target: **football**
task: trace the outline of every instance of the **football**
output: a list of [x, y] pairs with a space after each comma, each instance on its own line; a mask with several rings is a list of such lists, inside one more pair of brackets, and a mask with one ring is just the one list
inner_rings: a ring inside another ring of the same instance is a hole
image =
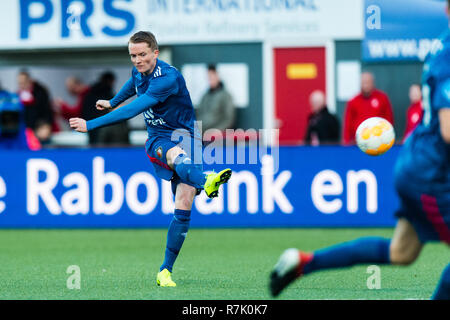
[[376, 156], [383, 154], [391, 148], [395, 141], [395, 133], [393, 127], [390, 122], [383, 118], [379, 117], [371, 117], [362, 122], [358, 127], [356, 133], [356, 141], [358, 146], [360, 150], [369, 155]]

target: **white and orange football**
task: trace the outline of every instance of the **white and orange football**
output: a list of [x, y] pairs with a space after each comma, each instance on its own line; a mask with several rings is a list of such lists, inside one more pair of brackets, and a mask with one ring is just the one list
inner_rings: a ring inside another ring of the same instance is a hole
[[379, 117], [371, 117], [362, 122], [358, 127], [356, 133], [356, 140], [357, 144], [361, 151], [369, 155], [376, 156], [383, 154], [389, 150], [393, 145], [395, 141], [395, 133], [393, 127], [390, 122], [383, 118]]

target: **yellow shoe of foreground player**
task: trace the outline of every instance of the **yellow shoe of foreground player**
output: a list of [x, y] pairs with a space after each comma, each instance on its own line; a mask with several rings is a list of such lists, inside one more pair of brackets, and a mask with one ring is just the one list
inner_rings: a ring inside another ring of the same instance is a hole
[[207, 179], [204, 186], [204, 189], [206, 193], [209, 198], [213, 198], [218, 196], [218, 190], [220, 186], [221, 185], [227, 182], [231, 176], [232, 172], [231, 169], [227, 169], [223, 170], [218, 173], [214, 173], [214, 172], [207, 175]]
[[168, 271], [168, 269], [163, 269], [162, 271], [157, 274], [157, 285], [163, 287], [175, 287], [176, 285], [176, 284], [171, 278], [171, 272]]

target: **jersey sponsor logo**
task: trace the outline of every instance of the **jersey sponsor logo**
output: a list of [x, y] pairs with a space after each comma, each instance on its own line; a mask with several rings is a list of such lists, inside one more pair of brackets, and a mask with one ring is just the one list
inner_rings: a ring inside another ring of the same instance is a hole
[[159, 118], [155, 120], [146, 119], [147, 124], [150, 125], [155, 126], [159, 125], [163, 125], [167, 123], [161, 118]]

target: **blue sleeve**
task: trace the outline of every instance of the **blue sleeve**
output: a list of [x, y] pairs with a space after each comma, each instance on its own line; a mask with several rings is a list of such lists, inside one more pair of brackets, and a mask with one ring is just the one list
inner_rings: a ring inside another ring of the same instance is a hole
[[438, 110], [442, 108], [450, 108], [450, 78], [448, 78], [438, 85], [434, 94], [432, 103], [434, 110]]
[[124, 85], [120, 90], [110, 101], [111, 106], [114, 107], [118, 106], [121, 103], [125, 101], [136, 94], [133, 78], [132, 76]]
[[88, 131], [120, 122], [131, 118], [147, 110], [158, 103], [158, 101], [151, 97], [147, 95], [142, 95], [130, 103], [126, 105], [116, 109], [105, 115], [88, 121], [86, 123]]
[[150, 84], [145, 94], [152, 97], [160, 102], [164, 102], [169, 96], [177, 93], [179, 89], [176, 73], [168, 73], [154, 79]]

